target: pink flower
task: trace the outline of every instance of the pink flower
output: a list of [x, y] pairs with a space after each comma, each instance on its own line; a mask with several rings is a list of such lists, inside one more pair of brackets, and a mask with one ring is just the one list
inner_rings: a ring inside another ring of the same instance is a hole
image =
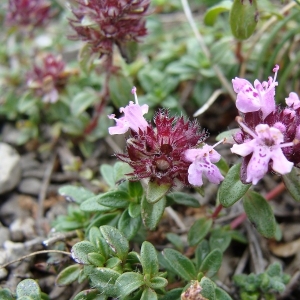
[[116, 154], [117, 158], [124, 162], [128, 163], [134, 171], [128, 175], [132, 176], [132, 180], [139, 180], [144, 178], [159, 185], [166, 185], [175, 186], [180, 183], [185, 185], [189, 185], [188, 176], [188, 170], [190, 163], [185, 159], [184, 154], [187, 149], [196, 147], [198, 143], [203, 142], [207, 136], [207, 132], [202, 130], [197, 122], [185, 121], [183, 117], [170, 117], [169, 112], [161, 108], [156, 114], [154, 118], [154, 127], [150, 122], [144, 131], [132, 132], [126, 142], [127, 153], [121, 154]]
[[286, 102], [286, 103], [289, 107], [293, 107], [294, 109], [298, 109], [300, 106], [300, 101], [298, 95], [294, 92], [292, 92], [290, 93], [288, 98], [285, 98]]
[[127, 132], [129, 128], [133, 130], [138, 133], [140, 130], [145, 131], [148, 126], [148, 123], [142, 115], [147, 114], [149, 106], [145, 104], [141, 106], [138, 103], [136, 92], [136, 88], [135, 87], [131, 90], [135, 97], [135, 104], [130, 100], [129, 105], [124, 108], [122, 106], [119, 111], [125, 115], [118, 120], [113, 113], [107, 117], [110, 119], [114, 119], [116, 122], [116, 126], [109, 127], [109, 134], [112, 135], [119, 134], [123, 134]]
[[268, 82], [264, 81], [262, 83], [256, 79], [254, 82], [254, 88], [250, 82], [244, 79], [236, 77], [236, 78], [232, 80], [234, 90], [237, 94], [236, 105], [239, 111], [243, 113], [247, 113], [262, 110], [263, 119], [267, 117], [269, 114], [275, 110], [275, 86], [279, 85], [276, 81], [277, 73], [279, 69], [279, 65], [275, 65], [273, 71], [275, 74], [274, 79], [270, 76]]
[[236, 119], [243, 130], [253, 139], [247, 139], [241, 144], [234, 144], [230, 151], [244, 157], [251, 156], [246, 169], [246, 182], [256, 184], [268, 171], [270, 166], [276, 173], [283, 174], [290, 173], [294, 164], [292, 162], [288, 161], [282, 151], [282, 147], [294, 147], [294, 142], [287, 143], [283, 143], [284, 139], [284, 136], [280, 130], [274, 127], [270, 127], [266, 124], [260, 124], [255, 127], [255, 133], [242, 122], [241, 118]]
[[9, 0], [8, 5], [8, 10], [6, 16], [6, 21], [7, 25], [12, 26], [19, 26], [21, 29], [28, 26], [32, 27], [32, 29], [36, 27], [45, 25], [49, 20], [51, 16], [50, 9], [51, 3], [45, 0]]
[[206, 176], [209, 181], [213, 183], [218, 184], [224, 179], [219, 170], [213, 163], [215, 163], [219, 161], [221, 157], [219, 153], [214, 150], [214, 146], [205, 145], [200, 149], [189, 149], [184, 152], [185, 158], [188, 161], [193, 163], [189, 166], [188, 173], [188, 179], [189, 183], [195, 186], [203, 186], [202, 175]]
[[59, 98], [59, 92], [63, 90], [67, 83], [68, 77], [71, 75], [72, 71], [67, 71], [65, 68], [65, 64], [61, 57], [62, 56], [55, 56], [51, 54], [47, 54], [37, 58], [32, 71], [27, 73], [27, 84], [28, 88], [34, 90], [36, 95], [42, 98], [42, 101], [48, 103], [55, 103]]

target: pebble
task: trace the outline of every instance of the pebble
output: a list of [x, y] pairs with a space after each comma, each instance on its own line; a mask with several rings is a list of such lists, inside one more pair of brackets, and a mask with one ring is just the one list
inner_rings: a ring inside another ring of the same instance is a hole
[[14, 148], [9, 145], [5, 143], [0, 143], [0, 158], [1, 156], [0, 163], [0, 194], [3, 194], [15, 188], [19, 182], [21, 177], [21, 169], [20, 156]]
[[[6, 255], [7, 257], [6, 252], [4, 249], [0, 249], [0, 265], [2, 265], [7, 262]], [[0, 280], [6, 278], [6, 277], [8, 273], [8, 271], [4, 268], [0, 268]]]
[[10, 233], [8, 228], [3, 226], [0, 222], [0, 247], [3, 247], [5, 241], [10, 239]]
[[12, 194], [1, 207], [0, 212], [0, 216], [1, 220], [5, 226], [9, 226], [15, 219], [23, 217], [27, 217], [31, 215], [31, 213], [30, 209], [25, 209], [24, 206], [20, 205], [22, 203], [29, 202], [34, 203], [34, 201], [31, 197], [25, 196], [21, 196], [14, 194]]
[[19, 218], [14, 221], [13, 222], [10, 226], [10, 232], [11, 240], [14, 242], [20, 242], [25, 240], [29, 240], [34, 238], [36, 234], [35, 233], [35, 228], [34, 230], [35, 223], [34, 219], [30, 217], [26, 217], [28, 218]]
[[23, 178], [18, 187], [19, 192], [22, 193], [31, 195], [35, 195], [35, 196], [39, 194], [41, 187], [41, 182], [39, 179], [35, 178]]

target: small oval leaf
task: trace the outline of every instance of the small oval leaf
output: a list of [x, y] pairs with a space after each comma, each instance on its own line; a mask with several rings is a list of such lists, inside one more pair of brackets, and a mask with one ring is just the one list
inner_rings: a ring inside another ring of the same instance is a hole
[[129, 250], [129, 244], [126, 238], [122, 235], [120, 231], [112, 226], [105, 225], [100, 227], [100, 230], [104, 238], [111, 248], [112, 250], [116, 255], [118, 257], [124, 262], [126, 258]]
[[299, 168], [293, 167], [292, 171], [288, 174], [282, 176], [283, 178], [284, 183], [287, 189], [295, 200], [298, 201], [300, 201], [300, 172]]
[[231, 167], [226, 176], [219, 189], [219, 200], [221, 204], [225, 207], [227, 207], [231, 206], [240, 199], [242, 198], [249, 188], [250, 188], [251, 184], [246, 184], [248, 185], [243, 184], [240, 180], [240, 170], [241, 164], [237, 164], [232, 167]]
[[191, 260], [190, 260], [179, 252], [175, 250], [171, 249], [166, 249], [163, 251], [163, 255], [172, 270], [179, 276], [188, 281], [195, 279], [197, 275], [195, 267]]
[[75, 281], [79, 276], [79, 274], [81, 270], [81, 266], [79, 265], [73, 265], [69, 266], [60, 272], [56, 278], [56, 284], [59, 286], [63, 286], [68, 285]]
[[244, 198], [243, 203], [245, 211], [248, 217], [251, 222], [256, 228], [258, 232], [262, 235], [267, 238], [274, 238], [276, 231], [276, 223], [274, 215], [272, 209], [270, 205], [265, 198], [264, 198], [259, 194], [253, 191], [249, 191]]
[[208, 218], [200, 218], [193, 224], [188, 233], [188, 241], [190, 246], [194, 246], [201, 242], [209, 232], [212, 225], [213, 221], [211, 218], [207, 219]]

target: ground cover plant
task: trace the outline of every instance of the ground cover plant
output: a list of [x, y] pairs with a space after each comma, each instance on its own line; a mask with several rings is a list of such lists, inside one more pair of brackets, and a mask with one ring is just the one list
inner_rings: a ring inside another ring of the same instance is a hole
[[[236, 0], [232, 1], [142, 0], [78, 0], [69, 2], [40, 0], [9, 0], [2, 5], [0, 18], [4, 29], [0, 37], [1, 85], [0, 107], [1, 135], [3, 144], [11, 144], [23, 158], [23, 180], [5, 189], [1, 206], [0, 220], [10, 231], [10, 237], [0, 243], [1, 281], [0, 298], [5, 300], [54, 299], [92, 300], [121, 299], [165, 300], [170, 299], [248, 300], [263, 299], [299, 299], [299, 247], [300, 155], [299, 42], [300, 18], [298, 1]], [[31, 223], [22, 215], [17, 221], [3, 213], [16, 193], [31, 206]], [[32, 185], [26, 189], [26, 176], [38, 176], [42, 178], [35, 194]], [[28, 171], [24, 166], [32, 155], [36, 159]], [[35, 195], [35, 199], [29, 201], [24, 194]], [[56, 183], [55, 189], [50, 191], [51, 183]], [[0, 165], [0, 169], [6, 170], [6, 164]], [[43, 163], [48, 167], [38, 170]]]

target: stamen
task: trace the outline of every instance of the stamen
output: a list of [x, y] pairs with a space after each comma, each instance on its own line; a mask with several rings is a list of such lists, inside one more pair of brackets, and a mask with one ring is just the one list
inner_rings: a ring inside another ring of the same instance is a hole
[[237, 115], [236, 120], [238, 123], [243, 129], [243, 130], [253, 137], [253, 138], [257, 138], [257, 135], [249, 128], [241, 121], [243, 121], [242, 117], [238, 116]]
[[136, 92], [136, 89], [137, 91], [136, 87], [133, 87], [131, 91], [132, 95], [133, 94], [135, 98], [135, 102], [137, 105], [138, 103], [139, 105], [138, 100]]
[[274, 82], [276, 82], [277, 74], [277, 73], [279, 69], [279, 65], [276, 64], [274, 68], [273, 69], [274, 74], [275, 72], [274, 78]]

